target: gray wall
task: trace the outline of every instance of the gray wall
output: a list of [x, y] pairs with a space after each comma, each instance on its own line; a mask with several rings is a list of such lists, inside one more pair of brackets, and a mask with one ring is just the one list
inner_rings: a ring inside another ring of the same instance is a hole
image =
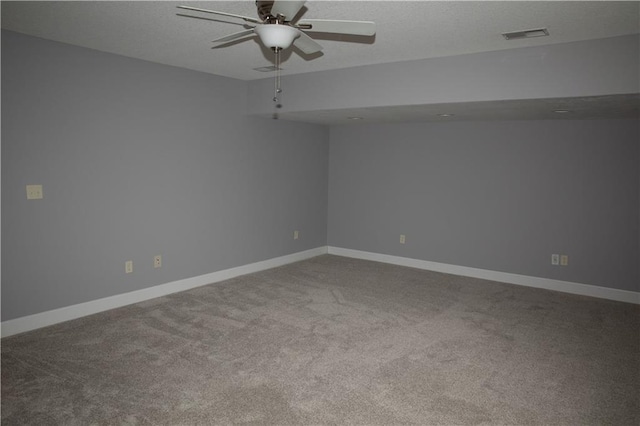
[[[2, 321], [326, 245], [328, 145], [328, 128], [246, 117], [247, 83], [151, 63], [2, 31]], [[26, 201], [26, 184], [43, 184], [44, 200]], [[163, 255], [162, 269], [152, 269], [153, 255]], [[125, 260], [134, 260], [134, 274], [124, 274]], [[292, 240], [293, 230], [300, 230], [300, 240]]]
[[[552, 121], [472, 122], [421, 124], [335, 126], [331, 128], [329, 186], [329, 245], [411, 258], [629, 290], [639, 291], [639, 216], [640, 136], [638, 120], [605, 120], [577, 121]], [[551, 253], [569, 254], [569, 267], [550, 265]], [[399, 244], [399, 234], [406, 234], [406, 245]]]
[[[638, 121], [572, 121], [357, 125], [330, 128], [247, 117], [246, 111], [261, 112], [245, 101], [256, 98], [264, 82], [249, 83], [117, 56], [2, 31], [2, 321], [233, 267], [329, 244], [335, 246], [487, 269], [639, 291], [640, 159]], [[364, 79], [356, 68], [290, 77], [286, 108], [299, 109], [443, 102], [474, 99], [588, 95], [638, 92], [638, 36], [556, 46], [369, 67]], [[452, 92], [448, 71], [486, 70]], [[26, 201], [26, 184], [44, 184], [44, 200]], [[550, 253], [569, 253], [570, 265], [565, 268], [550, 266]], [[552, 69], [560, 79], [546, 89], [545, 69]], [[499, 72], [508, 72], [514, 80], [499, 86]], [[152, 257], [161, 253], [164, 267], [152, 269]], [[383, 83], [390, 80], [408, 83], [409, 91]], [[134, 260], [134, 274], [124, 274], [124, 261]], [[538, 68], [530, 76], [524, 71], [528, 63]], [[441, 79], [424, 81], [425, 70]], [[397, 243], [400, 233], [407, 234], [407, 245]], [[301, 240], [292, 240], [293, 229], [301, 231]], [[264, 111], [273, 112], [268, 93]], [[518, 82], [528, 76], [531, 84], [521, 87]], [[568, 71], [584, 68], [580, 78]], [[585, 55], [570, 53], [584, 48]]]

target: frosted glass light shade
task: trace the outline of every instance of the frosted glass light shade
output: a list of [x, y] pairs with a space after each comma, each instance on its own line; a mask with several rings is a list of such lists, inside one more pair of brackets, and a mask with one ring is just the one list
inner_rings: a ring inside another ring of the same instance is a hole
[[299, 36], [299, 30], [286, 25], [269, 24], [257, 25], [254, 31], [257, 33], [264, 45], [270, 48], [276, 48], [285, 49], [290, 46], [295, 38]]

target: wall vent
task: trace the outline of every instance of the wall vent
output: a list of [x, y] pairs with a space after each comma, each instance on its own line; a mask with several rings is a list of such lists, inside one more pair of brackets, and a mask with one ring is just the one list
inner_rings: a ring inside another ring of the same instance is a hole
[[546, 36], [550, 35], [546, 28], [539, 28], [537, 29], [523, 30], [504, 33], [501, 35], [507, 40], [519, 39]]

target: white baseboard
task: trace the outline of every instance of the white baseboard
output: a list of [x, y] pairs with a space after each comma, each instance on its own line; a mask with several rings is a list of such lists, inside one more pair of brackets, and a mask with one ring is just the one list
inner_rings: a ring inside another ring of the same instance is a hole
[[0, 335], [5, 337], [116, 308], [222, 281], [243, 275], [265, 270], [325, 254], [362, 259], [451, 274], [551, 290], [636, 304], [640, 304], [640, 293], [636, 292], [563, 281], [447, 264], [362, 251], [329, 246], [325, 246], [225, 270], [172, 282], [144, 289], [87, 302], [1, 322]]
[[515, 274], [433, 262], [382, 254], [329, 246], [328, 254], [374, 261], [457, 275], [483, 279], [512, 284], [545, 289], [630, 303], [640, 304], [640, 293], [636, 292], [597, 286], [571, 282]]
[[261, 271], [296, 262], [321, 255], [327, 253], [327, 246], [316, 248], [271, 259], [199, 276], [176, 281], [148, 288], [95, 300], [6, 321], [1, 323], [1, 336], [5, 337], [85, 316], [128, 305], [206, 285], [237, 277], [243, 275]]

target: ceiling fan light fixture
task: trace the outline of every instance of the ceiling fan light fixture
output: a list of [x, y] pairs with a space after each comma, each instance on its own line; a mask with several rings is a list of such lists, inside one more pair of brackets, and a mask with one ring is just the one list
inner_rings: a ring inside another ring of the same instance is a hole
[[[211, 42], [226, 44], [237, 41], [243, 41], [257, 34], [259, 41], [263, 46], [271, 49], [274, 54], [274, 67], [265, 67], [254, 69], [261, 72], [275, 71], [273, 100], [276, 108], [281, 108], [280, 96], [282, 92], [281, 83], [281, 69], [282, 51], [289, 48], [295, 42], [297, 48], [303, 55], [314, 55], [322, 51], [322, 46], [304, 31], [310, 30], [333, 34], [345, 34], [371, 36], [375, 35], [375, 23], [367, 21], [325, 20], [308, 20], [295, 24], [295, 17], [299, 14], [307, 0], [255, 0], [259, 19], [225, 12], [205, 9], [190, 6], [178, 5], [177, 8], [197, 12], [235, 18], [245, 21], [244, 30], [216, 39]], [[218, 19], [178, 13], [178, 16], [214, 21]], [[276, 113], [273, 118], [278, 118]]]
[[299, 30], [288, 25], [270, 24], [264, 24], [256, 26], [255, 31], [258, 35], [265, 46], [274, 49], [287, 49], [299, 35]]

